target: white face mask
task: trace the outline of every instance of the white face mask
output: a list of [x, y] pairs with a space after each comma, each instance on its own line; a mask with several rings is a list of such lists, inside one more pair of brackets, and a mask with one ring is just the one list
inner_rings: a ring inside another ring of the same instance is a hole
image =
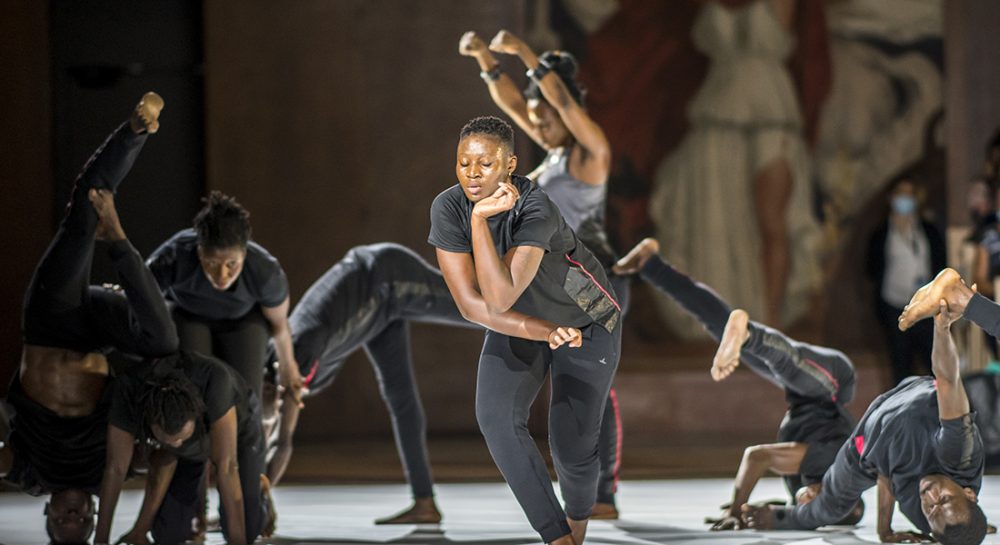
[[902, 195], [893, 197], [891, 201], [891, 207], [896, 214], [903, 215], [912, 215], [916, 209], [916, 200], [913, 196]]

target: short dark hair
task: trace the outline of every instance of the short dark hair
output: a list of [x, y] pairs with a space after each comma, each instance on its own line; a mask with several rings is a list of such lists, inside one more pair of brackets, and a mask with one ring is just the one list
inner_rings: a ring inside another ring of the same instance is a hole
[[190, 380], [178, 371], [171, 371], [164, 373], [153, 373], [152, 377], [147, 380], [145, 389], [140, 400], [141, 407], [149, 425], [155, 425], [168, 434], [174, 434], [180, 431], [187, 422], [198, 419], [205, 411], [205, 404], [201, 394]]
[[[553, 50], [544, 52], [539, 58], [539, 62], [549, 67], [551, 72], [556, 73], [565, 86], [572, 97], [580, 106], [584, 106], [586, 90], [576, 79], [578, 65], [574, 56], [566, 51]], [[533, 99], [545, 100], [537, 82], [532, 78], [523, 92], [526, 98]]]
[[1000, 147], [1000, 127], [998, 127], [993, 134], [989, 140], [985, 150], [988, 155], [993, 149]]
[[499, 140], [512, 154], [514, 149], [514, 134], [512, 126], [502, 119], [494, 116], [482, 116], [472, 119], [461, 128], [459, 142], [469, 136], [475, 134], [489, 136]]
[[984, 513], [977, 503], [969, 501], [969, 517], [968, 521], [958, 524], [950, 524], [946, 526], [940, 535], [934, 535], [942, 545], [977, 545], [981, 543], [985, 537], [987, 530], [987, 520]]
[[193, 223], [197, 234], [198, 244], [204, 248], [222, 249], [236, 247], [245, 248], [251, 236], [250, 213], [233, 198], [219, 191], [212, 191], [208, 196], [202, 199], [204, 206], [196, 215]]

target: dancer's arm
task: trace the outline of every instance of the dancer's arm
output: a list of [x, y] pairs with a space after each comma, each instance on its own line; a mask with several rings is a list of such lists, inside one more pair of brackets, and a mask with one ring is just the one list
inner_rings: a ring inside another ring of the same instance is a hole
[[267, 474], [272, 485], [278, 485], [285, 472], [293, 451], [293, 445], [292, 440], [301, 408], [296, 403], [283, 403], [279, 419], [276, 449], [272, 458], [268, 464]]
[[270, 325], [272, 336], [279, 361], [279, 378], [281, 384], [289, 394], [292, 402], [300, 407], [304, 404], [301, 400], [304, 383], [294, 353], [291, 331], [288, 320], [289, 298], [285, 298], [278, 306], [272, 307], [261, 306], [262, 312]]
[[112, 424], [108, 424], [106, 462], [101, 484], [99, 509], [94, 542], [98, 544], [109, 544], [110, 532], [114, 514], [123, 484], [130, 466], [133, 453], [134, 435]]
[[[511, 78], [500, 70], [498, 61], [480, 37], [473, 31], [468, 31], [462, 36], [459, 46], [459, 52], [463, 55], [475, 58], [482, 73], [487, 75], [484, 79], [488, 86], [490, 94], [495, 104], [517, 124], [540, 147], [547, 148], [536, 127], [530, 122], [525, 99], [518, 87]], [[490, 79], [491, 73], [497, 79]]]
[[151, 529], [176, 470], [177, 462], [177, 456], [162, 450], [156, 450], [150, 456], [149, 472], [146, 479], [145, 492], [139, 515], [132, 529], [120, 538], [120, 542], [126, 544], [145, 544], [149, 542], [146, 536]]
[[932, 370], [937, 380], [937, 395], [940, 420], [952, 420], [967, 415], [970, 411], [970, 405], [960, 375], [960, 363], [955, 344], [950, 329], [952, 323], [960, 318], [962, 313], [955, 310], [949, 310], [948, 304], [941, 302], [938, 315], [934, 319], [934, 333], [932, 355]]
[[467, 320], [489, 329], [509, 336], [538, 341], [548, 341], [553, 348], [568, 342], [572, 346], [580, 346], [581, 339], [579, 329], [559, 327], [551, 322], [529, 316], [513, 310], [498, 313], [491, 310], [477, 289], [475, 265], [471, 254], [446, 251], [439, 248], [436, 251], [439, 265], [449, 289], [463, 317]]
[[[589, 116], [584, 108], [574, 99], [558, 74], [550, 71], [536, 81], [545, 99], [556, 111], [576, 142], [580, 144], [585, 151], [584, 162], [594, 164], [596, 168], [585, 168], [581, 176], [576, 176], [583, 181], [595, 185], [600, 185], [606, 182], [611, 162], [611, 149], [607, 138], [600, 126]], [[517, 55], [528, 69], [533, 70], [539, 67], [540, 62], [538, 57], [529, 46], [516, 36], [502, 29], [491, 42], [489, 48], [496, 52]]]
[[210, 429], [211, 457], [216, 469], [216, 480], [222, 506], [225, 513], [229, 545], [247, 545], [243, 497], [237, 459], [237, 431], [236, 406], [229, 409], [223, 416], [212, 423]]
[[[741, 512], [741, 507], [748, 502], [750, 496], [757, 483], [769, 470], [779, 475], [790, 475], [798, 473], [808, 447], [805, 443], [786, 442], [782, 443], [758, 445], [747, 448], [744, 452], [736, 477], [732, 501], [726, 515], [729, 520], [724, 519], [718, 524], [724, 526], [737, 525]], [[733, 529], [728, 527], [713, 527], [713, 529]]]
[[476, 203], [471, 216], [471, 238], [476, 276], [483, 298], [494, 313], [501, 313], [510, 309], [534, 278], [537, 272], [544, 254], [544, 249], [536, 246], [516, 246], [508, 251], [502, 261], [498, 255], [488, 223], [488, 218], [511, 209], [519, 197], [519, 193], [515, 187], [508, 183], [502, 183], [494, 194]]

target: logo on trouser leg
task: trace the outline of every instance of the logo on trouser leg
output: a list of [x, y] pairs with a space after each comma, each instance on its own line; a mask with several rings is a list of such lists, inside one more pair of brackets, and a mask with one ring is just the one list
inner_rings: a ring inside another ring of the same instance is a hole
[[602, 364], [607, 365], [606, 358], [602, 358], [598, 361]]

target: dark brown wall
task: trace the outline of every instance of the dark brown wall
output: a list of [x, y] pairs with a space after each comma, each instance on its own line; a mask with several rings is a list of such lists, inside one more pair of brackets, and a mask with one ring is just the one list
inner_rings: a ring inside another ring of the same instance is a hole
[[[436, 194], [456, 182], [453, 169], [457, 131], [470, 117], [496, 113], [474, 61], [456, 53], [461, 33], [472, 28], [489, 37], [503, 26], [517, 32], [520, 2], [429, 1], [416, 3], [358, 0], [332, 2], [319, 0], [284, 3], [256, 0], [205, 3], [206, 108], [208, 187], [237, 195], [252, 213], [254, 237], [280, 259], [291, 280], [293, 301], [353, 245], [391, 240], [409, 246], [435, 262], [427, 242], [429, 205]], [[475, 372], [481, 333], [427, 327], [414, 332], [418, 376], [432, 431], [476, 430], [473, 408]], [[385, 414], [364, 355], [355, 355], [331, 391], [308, 405], [301, 432], [304, 438], [333, 430], [345, 432], [388, 431], [388, 418], [358, 416]]]
[[23, 293], [36, 263], [54, 231], [50, 227], [52, 184], [50, 161], [51, 96], [50, 92], [48, 2], [0, 2], [0, 92], [0, 187], [4, 187], [4, 195], [0, 200], [0, 214], [4, 227], [0, 273], [0, 393], [6, 391], [7, 379], [16, 368], [20, 354], [20, 315]]

